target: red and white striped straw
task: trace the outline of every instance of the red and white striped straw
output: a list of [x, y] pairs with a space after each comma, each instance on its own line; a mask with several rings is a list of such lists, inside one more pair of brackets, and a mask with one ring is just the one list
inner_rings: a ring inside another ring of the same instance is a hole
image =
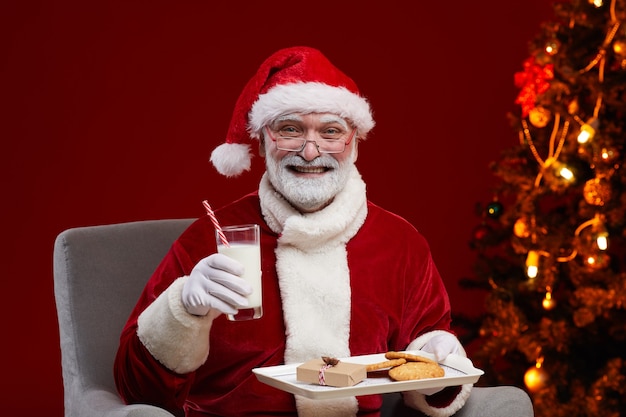
[[207, 214], [210, 218], [218, 234], [223, 245], [227, 247], [231, 247], [226, 237], [223, 232], [221, 227], [215, 215], [215, 214], [207, 200], [204, 200], [202, 203], [206, 210]]

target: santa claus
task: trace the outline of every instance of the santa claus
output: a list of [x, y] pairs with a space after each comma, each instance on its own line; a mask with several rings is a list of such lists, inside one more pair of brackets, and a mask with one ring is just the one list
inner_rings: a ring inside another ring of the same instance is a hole
[[[316, 48], [294, 47], [278, 51], [265, 61], [245, 87], [236, 104], [226, 140], [212, 152], [211, 160], [218, 171], [229, 178], [249, 169], [255, 142], [266, 165], [258, 190], [214, 212], [222, 225], [259, 224], [261, 233], [263, 315], [255, 320], [231, 321], [227, 317], [246, 307], [251, 286], [241, 278], [242, 264], [217, 252], [213, 222], [208, 216], [198, 219], [180, 236], [148, 282], [123, 331], [115, 364], [117, 389], [126, 402], [150, 403], [187, 416], [379, 416], [382, 399], [379, 394], [314, 401], [260, 383], [252, 372], [253, 368], [303, 362], [322, 356], [341, 357], [404, 350], [423, 349], [442, 361], [449, 354], [465, 355], [465, 351], [450, 329], [450, 301], [424, 238], [410, 223], [367, 200], [365, 184], [356, 166], [358, 146], [374, 126], [370, 106], [353, 81], [327, 60]], [[451, 416], [463, 406], [473, 387], [469, 384], [427, 392], [403, 392], [405, 404], [430, 416]]]

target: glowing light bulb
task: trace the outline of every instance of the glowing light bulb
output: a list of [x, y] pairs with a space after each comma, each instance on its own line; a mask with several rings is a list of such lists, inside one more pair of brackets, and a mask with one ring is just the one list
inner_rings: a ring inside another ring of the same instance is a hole
[[596, 243], [599, 249], [604, 251], [605, 250], [608, 248], [608, 236], [604, 234], [599, 234], [596, 239]]
[[574, 173], [567, 167], [565, 165], [558, 170], [559, 175], [564, 179], [568, 181], [572, 181], [574, 177]]
[[593, 220], [592, 234], [592, 238], [595, 239], [596, 244], [599, 250], [603, 251], [607, 250], [608, 246], [608, 238], [609, 234], [607, 229], [604, 223], [604, 216], [597, 214], [596, 215]]
[[599, 126], [599, 122], [597, 118], [591, 118], [584, 124], [581, 127], [577, 140], [581, 144], [586, 143], [594, 137], [597, 130]]
[[528, 252], [526, 261], [526, 265], [527, 269], [526, 273], [529, 278], [536, 278], [538, 274], [539, 254], [537, 251], [532, 250]]
[[610, 155], [609, 151], [605, 148], [604, 147], [601, 151], [601, 157], [604, 161], [605, 160], [609, 159]]
[[560, 46], [558, 41], [556, 40], [552, 40], [546, 43], [544, 50], [545, 48], [546, 53], [550, 55], [554, 55], [558, 53], [559, 47]]
[[601, 151], [600, 155], [602, 159], [605, 163], [610, 163], [614, 161], [619, 155], [617, 151], [613, 148], [602, 148]]

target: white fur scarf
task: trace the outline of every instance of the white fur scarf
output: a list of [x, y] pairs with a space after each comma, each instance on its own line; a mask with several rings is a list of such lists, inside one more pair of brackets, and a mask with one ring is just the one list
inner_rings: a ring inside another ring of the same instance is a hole
[[[317, 212], [304, 214], [299, 213], [276, 192], [265, 174], [261, 180], [259, 191], [262, 212], [267, 223], [274, 232], [280, 234], [276, 250], [278, 277], [281, 293], [286, 330], [286, 346], [285, 359], [286, 363], [302, 362], [323, 356], [342, 357], [350, 356], [349, 339], [351, 296], [350, 277], [347, 262], [346, 244], [357, 232], [362, 225], [367, 215], [365, 184], [354, 166], [347, 184], [330, 205]], [[296, 395], [299, 416], [306, 417], [322, 416], [327, 417], [356, 415], [359, 408], [355, 397], [332, 400], [310, 400]]]

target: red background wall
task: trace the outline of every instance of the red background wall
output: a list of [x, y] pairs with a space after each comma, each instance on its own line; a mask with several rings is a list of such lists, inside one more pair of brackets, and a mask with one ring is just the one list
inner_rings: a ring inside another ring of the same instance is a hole
[[338, 66], [353, 77], [372, 104], [377, 125], [367, 142], [361, 145], [359, 163], [371, 200], [409, 219], [428, 239], [457, 311], [480, 310], [481, 296], [462, 292], [456, 282], [471, 273], [473, 255], [466, 243], [478, 221], [474, 214], [474, 204], [491, 200], [489, 162], [518, 139], [508, 127], [505, 114], [514, 108], [513, 76], [527, 55], [527, 44], [545, 18], [553, 16], [549, 0], [488, 0], [480, 2], [322, 1], [303, 4], [281, 0], [270, 2], [189, 0], [113, 1], [6, 1], [0, 6], [1, 170], [3, 197], [0, 205], [4, 242], [2, 254], [3, 301], [0, 306], [5, 354], [0, 389], [0, 413], [15, 416], [40, 416], [42, 407], [51, 416], [62, 416], [62, 384], [52, 277], [52, 246], [57, 233], [71, 227], [149, 219], [203, 216], [201, 200], [208, 199], [215, 208], [256, 187], [262, 162], [256, 159], [253, 172], [232, 181], [220, 177], [208, 162], [209, 151], [223, 140], [234, 102], [245, 82], [264, 58], [280, 47], [304, 44], [320, 48]]

